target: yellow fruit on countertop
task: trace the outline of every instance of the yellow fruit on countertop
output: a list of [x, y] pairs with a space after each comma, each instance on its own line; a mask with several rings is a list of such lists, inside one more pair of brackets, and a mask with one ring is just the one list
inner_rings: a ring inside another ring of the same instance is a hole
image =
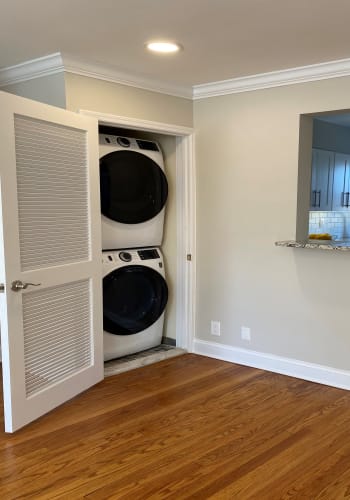
[[309, 235], [309, 239], [327, 240], [332, 240], [332, 236], [328, 233], [312, 234], [314, 233], [310, 234]]

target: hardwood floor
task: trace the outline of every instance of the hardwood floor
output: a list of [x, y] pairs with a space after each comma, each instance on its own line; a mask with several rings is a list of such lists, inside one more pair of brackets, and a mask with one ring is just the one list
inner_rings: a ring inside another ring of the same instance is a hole
[[13, 435], [0, 434], [0, 499], [7, 499], [162, 499], [289, 499], [326, 500], [350, 498], [350, 392], [332, 388], [208, 358], [188, 354], [106, 379], [98, 385]]

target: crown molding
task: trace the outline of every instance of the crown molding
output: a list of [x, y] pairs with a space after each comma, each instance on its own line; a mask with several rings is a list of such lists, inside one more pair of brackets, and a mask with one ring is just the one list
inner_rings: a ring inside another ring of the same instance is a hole
[[66, 72], [150, 91], [195, 100], [224, 95], [258, 90], [293, 84], [309, 82], [326, 79], [350, 76], [350, 59], [345, 59], [276, 71], [197, 85], [193, 87], [174, 85], [118, 71], [111, 67], [79, 61], [69, 56], [59, 53], [55, 53], [16, 65], [0, 69], [0, 87], [41, 77]]
[[188, 87], [169, 84], [155, 80], [145, 78], [118, 71], [113, 68], [94, 63], [93, 64], [71, 58], [70, 56], [59, 53], [55, 53], [50, 55], [31, 60], [20, 64], [5, 68], [0, 69], [0, 87], [58, 73], [66, 72], [120, 84], [139, 88], [145, 90], [186, 98], [192, 99], [192, 87]]
[[350, 59], [342, 59], [323, 63], [293, 68], [284, 70], [258, 74], [250, 76], [231, 79], [204, 84], [195, 85], [193, 88], [193, 98], [194, 100], [230, 94], [239, 93], [263, 89], [293, 84], [309, 82], [326, 79], [342, 77], [350, 75]]
[[0, 69], [0, 87], [33, 79], [40, 77], [59, 73], [64, 70], [62, 57], [60, 53], [54, 53], [49, 55], [24, 62], [16, 65]]

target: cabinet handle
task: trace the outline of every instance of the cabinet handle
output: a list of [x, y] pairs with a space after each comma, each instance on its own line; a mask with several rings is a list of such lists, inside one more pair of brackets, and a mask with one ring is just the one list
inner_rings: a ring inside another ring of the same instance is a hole
[[320, 207], [321, 203], [321, 190], [319, 191], [317, 191], [317, 193], [319, 197], [317, 207], [321, 208]]
[[343, 181], [343, 191], [342, 195], [343, 195], [342, 205], [343, 207], [347, 206], [346, 203], [346, 194], [345, 189], [346, 185], [347, 169], [347, 160], [345, 160], [344, 178]]
[[330, 181], [330, 167], [331, 159], [329, 156], [328, 167], [328, 171], [327, 186], [326, 207], [328, 207], [329, 199]]
[[349, 205], [349, 197], [350, 193], [348, 192], [345, 193], [346, 199], [345, 205], [348, 209]]

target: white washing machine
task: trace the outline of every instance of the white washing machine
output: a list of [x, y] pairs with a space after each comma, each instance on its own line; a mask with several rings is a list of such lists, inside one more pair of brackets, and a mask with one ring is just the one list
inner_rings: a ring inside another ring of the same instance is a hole
[[144, 248], [140, 249], [112, 251], [103, 252], [103, 310], [104, 342], [104, 357], [105, 361], [134, 353], [157, 346], [161, 343], [163, 331], [164, 313], [168, 298], [168, 289], [165, 279], [164, 264], [162, 254], [158, 248]]
[[101, 207], [102, 217], [102, 250], [132, 248], [152, 246], [160, 246], [162, 242], [165, 206], [168, 194], [168, 185], [164, 170], [163, 156], [159, 146], [156, 142], [107, 134], [99, 134], [100, 180]]

